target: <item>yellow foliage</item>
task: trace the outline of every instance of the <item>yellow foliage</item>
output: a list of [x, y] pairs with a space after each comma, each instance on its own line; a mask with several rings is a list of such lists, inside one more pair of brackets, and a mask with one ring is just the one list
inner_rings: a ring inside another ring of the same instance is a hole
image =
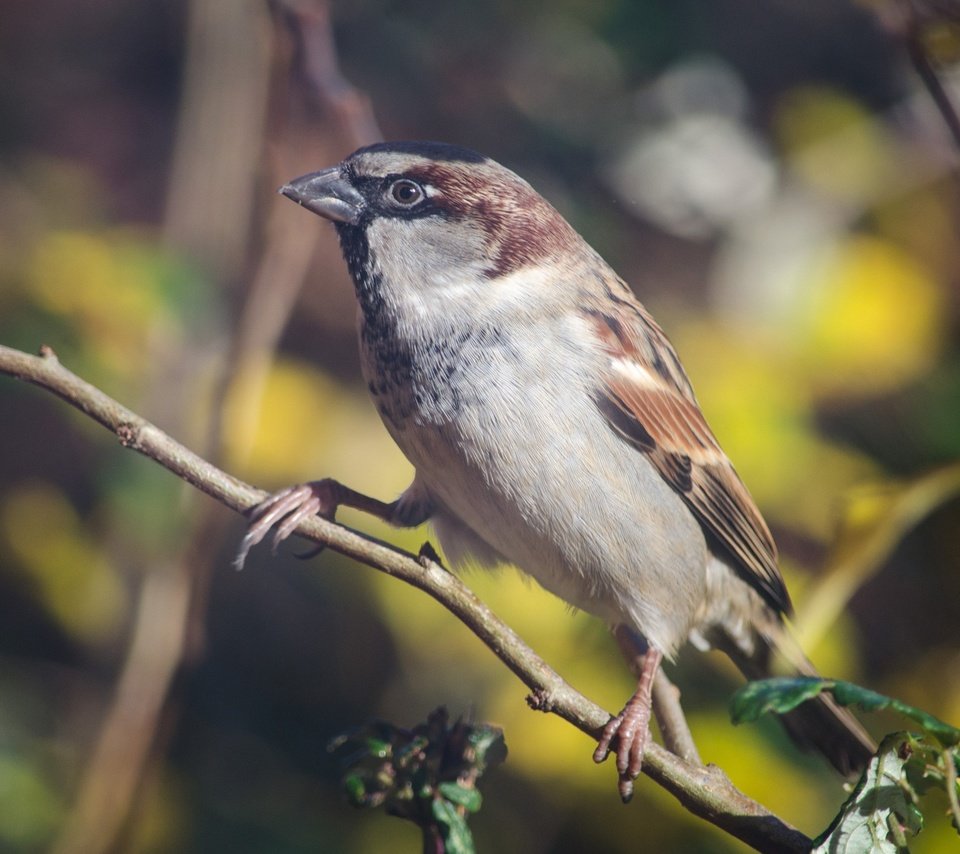
[[[227, 396], [224, 421], [227, 467], [245, 477], [259, 482], [286, 484], [330, 476], [343, 480], [353, 488], [387, 498], [395, 497], [412, 479], [412, 468], [386, 432], [367, 397], [342, 387], [310, 363], [286, 357], [263, 363], [253, 363], [241, 372]], [[364, 526], [371, 526], [370, 517], [364, 517]]]
[[810, 403], [806, 388], [784, 382], [784, 362], [772, 349], [754, 342], [746, 342], [735, 330], [700, 321], [683, 325], [675, 336], [678, 349], [694, 382], [698, 399], [714, 431], [743, 478], [749, 482], [757, 497], [778, 493], [782, 488], [784, 473], [781, 467], [804, 463], [809, 455], [808, 422]]
[[819, 832], [832, 817], [844, 796], [838, 778], [835, 787], [824, 786], [825, 775], [804, 773], [797, 765], [795, 752], [789, 747], [779, 751], [776, 745], [763, 736], [761, 728], [756, 723], [734, 727], [726, 716], [712, 715], [691, 715], [689, 722], [703, 761], [715, 764], [727, 771], [735, 785], [776, 814], [807, 831]]
[[0, 845], [5, 850], [46, 850], [51, 838], [63, 821], [66, 804], [56, 785], [56, 775], [51, 770], [52, 762], [44, 750], [34, 743], [14, 754], [5, 744], [5, 750], [0, 753], [0, 790], [4, 794], [0, 801]]
[[333, 384], [324, 374], [307, 364], [286, 359], [251, 365], [239, 374], [229, 392], [224, 411], [224, 441], [230, 468], [238, 468], [249, 476], [294, 481], [303, 480], [311, 458], [326, 441], [330, 422], [329, 416], [336, 406]]
[[951, 184], [946, 189], [938, 184], [924, 184], [905, 192], [881, 199], [871, 211], [871, 218], [878, 235], [894, 243], [916, 260], [935, 279], [942, 283], [952, 281], [960, 244], [953, 208], [955, 201]]
[[25, 285], [32, 299], [45, 310], [68, 320], [104, 367], [122, 377], [143, 375], [149, 352], [144, 342], [159, 323], [168, 331], [173, 327], [154, 276], [143, 262], [144, 244], [131, 233], [57, 231], [45, 234], [39, 239], [26, 268]]
[[[679, 327], [677, 346], [695, 382], [698, 399], [719, 440], [758, 504], [771, 519], [782, 519], [791, 526], [825, 538], [832, 529], [835, 509], [828, 496], [835, 496], [874, 470], [864, 458], [827, 442], [814, 430], [810, 389], [803, 376], [795, 377], [789, 354], [782, 353], [781, 342], [746, 340], [737, 329], [698, 322]], [[810, 478], [810, 471], [817, 471], [818, 477]]]
[[859, 236], [826, 250], [810, 262], [809, 282], [796, 331], [799, 360], [815, 385], [828, 392], [871, 394], [895, 388], [930, 368], [937, 356], [943, 334], [943, 322], [946, 308], [940, 288], [911, 257], [893, 245], [875, 237]]
[[[861, 630], [855, 621], [845, 609], [835, 615], [827, 630], [818, 637], [805, 640], [802, 644], [802, 649], [821, 674], [834, 678], [845, 679], [856, 682], [862, 677], [861, 665], [862, 657], [862, 639]], [[798, 620], [802, 622], [808, 610], [806, 600], [800, 600], [797, 604]]]
[[[419, 674], [417, 690], [429, 690], [422, 681], [430, 675], [448, 685], [457, 681], [465, 686], [464, 695], [483, 698], [481, 716], [506, 729], [512, 769], [533, 779], [551, 776], [577, 786], [590, 788], [613, 784], [610, 770], [589, 774], [591, 745], [588, 739], [563, 721], [531, 711], [524, 700], [527, 689], [475, 636], [427, 596], [383, 576], [371, 584], [385, 622], [393, 634], [403, 670]], [[492, 572], [467, 572], [466, 581], [485, 603], [573, 685], [588, 696], [619, 708], [633, 687], [633, 681], [611, 642], [606, 643], [599, 622], [595, 627], [598, 644], [583, 639], [590, 616], [572, 613], [568, 606], [510, 567]]]
[[778, 106], [774, 127], [783, 148], [785, 161], [805, 182], [822, 194], [843, 199], [870, 197], [874, 194], [877, 182], [887, 175], [896, 160], [881, 125], [874, 120], [862, 104], [838, 91], [824, 87], [806, 86], [794, 90], [783, 98]]
[[126, 608], [125, 593], [117, 571], [63, 495], [51, 486], [38, 483], [24, 486], [10, 492], [0, 507], [0, 528], [19, 564], [36, 587], [38, 598], [62, 627], [82, 641], [98, 642], [110, 639], [118, 629]]
[[[548, 790], [561, 782], [566, 789], [606, 792], [615, 798], [616, 774], [612, 758], [604, 765], [596, 765], [591, 756], [597, 744], [557, 716], [531, 710], [524, 700], [525, 690], [515, 679], [511, 690], [504, 690], [498, 694], [485, 698], [486, 716], [504, 728], [508, 747], [510, 768], [513, 773], [522, 775]], [[627, 699], [626, 693], [620, 703]]]
[[[474, 661], [481, 667], [495, 661], [492, 653], [467, 629], [430, 598], [409, 587], [384, 576], [378, 576], [372, 587], [385, 622], [394, 632], [399, 654], [417, 661], [420, 668], [427, 662], [440, 667], [449, 662]], [[576, 628], [568, 607], [558, 599], [524, 578], [516, 570], [506, 568], [492, 572], [468, 572], [466, 582], [489, 606], [548, 660], [558, 666], [577, 657]], [[494, 676], [516, 689], [519, 684], [511, 673], [498, 664]], [[420, 542], [427, 538], [422, 530], [414, 538]], [[443, 637], [442, 645], [435, 642], [437, 637]]]

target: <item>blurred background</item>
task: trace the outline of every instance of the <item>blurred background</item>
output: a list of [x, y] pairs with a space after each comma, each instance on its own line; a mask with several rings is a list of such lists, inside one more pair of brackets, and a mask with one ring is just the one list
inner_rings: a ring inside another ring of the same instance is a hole
[[[275, 195], [276, 186], [381, 137], [438, 139], [476, 148], [515, 169], [547, 196], [634, 287], [677, 345], [715, 431], [773, 527], [797, 608], [796, 631], [821, 670], [900, 697], [957, 724], [960, 714], [960, 371], [957, 149], [908, 56], [920, 44], [958, 99], [957, 36], [949, 23], [903, 18], [904, 4], [836, 2], [467, 2], [180, 0], [174, 2], [5, 0], [0, 42], [0, 342], [33, 352], [47, 343], [67, 366], [237, 475], [267, 489], [326, 475], [388, 500], [405, 488], [412, 472], [381, 426], [359, 378], [352, 291], [331, 228]], [[0, 851], [368, 852], [420, 850], [416, 827], [345, 805], [327, 740], [375, 715], [411, 727], [437, 705], [504, 727], [510, 757], [483, 779], [484, 809], [472, 822], [479, 851], [741, 851], [643, 779], [629, 808], [618, 803], [612, 766], [593, 766], [589, 741], [560, 720], [527, 710], [524, 687], [460, 624], [426, 596], [330, 553], [307, 562], [259, 548], [240, 574], [229, 567], [243, 524], [45, 392], [3, 380], [0, 395]], [[818, 759], [797, 754], [773, 723], [733, 729], [725, 705], [739, 681], [721, 659], [686, 651], [673, 669], [703, 758], [723, 766], [740, 788], [812, 836], [826, 827], [844, 797], [839, 779]], [[578, 689], [615, 711], [633, 686], [606, 629], [506, 571], [466, 577], [481, 596]], [[947, 851], [957, 840], [936, 802], [915, 851]], [[430, 533], [393, 531], [346, 512], [341, 520], [415, 551]], [[868, 718], [875, 735], [903, 726], [896, 719]]]

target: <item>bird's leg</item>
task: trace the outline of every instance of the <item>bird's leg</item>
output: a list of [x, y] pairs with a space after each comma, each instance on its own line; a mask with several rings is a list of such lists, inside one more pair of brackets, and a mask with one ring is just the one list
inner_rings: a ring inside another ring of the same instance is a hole
[[[594, 755], [595, 762], [603, 762], [609, 754], [613, 740], [617, 740], [616, 761], [621, 799], [625, 802], [629, 801], [633, 792], [633, 781], [639, 775], [647, 742], [650, 736], [649, 727], [651, 712], [653, 682], [662, 659], [662, 652], [648, 645], [642, 655], [637, 657], [639, 663], [638, 684], [635, 692], [618, 715], [610, 719], [603, 731]], [[622, 647], [625, 642], [620, 633], [629, 631], [626, 627], [617, 626], [616, 633]]]
[[332, 521], [338, 508], [344, 506], [355, 508], [384, 520], [392, 524], [413, 527], [428, 519], [433, 511], [432, 503], [415, 482], [398, 500], [387, 503], [360, 493], [330, 478], [292, 486], [275, 493], [251, 509], [249, 526], [233, 563], [238, 569], [242, 567], [250, 550], [266, 538], [273, 531], [271, 546], [275, 550], [280, 543], [291, 535], [302, 521], [317, 514]]
[[[656, 719], [663, 744], [666, 748], [689, 763], [699, 766], [703, 765], [680, 703], [680, 691], [669, 679], [662, 668], [658, 668], [655, 674], [652, 687], [652, 715]], [[636, 632], [621, 624], [616, 627], [614, 634], [624, 656], [638, 679], [643, 667], [643, 661], [648, 649], [647, 641]]]

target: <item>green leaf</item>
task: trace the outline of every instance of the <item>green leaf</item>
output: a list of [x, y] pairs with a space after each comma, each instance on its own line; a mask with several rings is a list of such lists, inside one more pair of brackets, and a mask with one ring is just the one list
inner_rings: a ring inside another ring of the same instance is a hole
[[446, 854], [475, 854], [475, 849], [471, 833], [467, 825], [466, 820], [450, 802], [439, 797], [432, 802], [432, 813], [440, 828], [445, 844]]
[[379, 758], [386, 758], [390, 756], [392, 752], [392, 746], [387, 740], [371, 737], [365, 740], [366, 750], [369, 756]]
[[947, 748], [960, 744], [960, 730], [926, 712], [901, 701], [848, 682], [807, 677], [779, 677], [748, 683], [735, 694], [731, 702], [731, 718], [735, 724], [756, 720], [763, 714], [769, 712], [783, 714], [792, 710], [805, 701], [817, 696], [824, 691], [832, 693], [837, 703], [842, 706], [855, 705], [868, 712], [890, 709], [912, 720]]
[[343, 787], [349, 803], [354, 806], [361, 807], [366, 805], [366, 786], [363, 778], [359, 775], [354, 774], [346, 777], [343, 781]]
[[933, 736], [944, 746], [949, 747], [960, 744], [960, 730], [935, 717], [929, 713], [901, 701], [863, 688], [848, 682], [838, 681], [833, 684], [833, 694], [838, 704], [846, 706], [856, 704], [866, 711], [890, 709], [899, 713], [919, 724], [926, 732]]
[[792, 710], [805, 701], [817, 696], [832, 683], [822, 679], [806, 677], [779, 677], [746, 683], [731, 699], [731, 717], [734, 724], [756, 721], [761, 715], [770, 712], [783, 714]]
[[900, 854], [907, 852], [906, 839], [919, 833], [923, 824], [923, 818], [912, 802], [912, 794], [906, 778], [905, 766], [912, 752], [914, 740], [908, 733], [900, 732], [886, 737], [854, 790], [829, 828], [815, 842], [812, 854]]
[[474, 726], [469, 735], [469, 741], [475, 752], [476, 756], [475, 762], [480, 768], [491, 767], [503, 763], [507, 756], [507, 749], [504, 738], [503, 731], [499, 728], [483, 724]]
[[53, 781], [47, 777], [42, 755], [27, 747], [22, 753], [8, 754], [5, 747], [0, 754], [0, 790], [4, 794], [0, 800], [0, 851], [30, 851], [47, 850], [64, 819], [65, 807]]
[[857, 705], [865, 711], [878, 711], [887, 708], [893, 703], [897, 702], [886, 696], [849, 682], [838, 681], [833, 684], [833, 693], [838, 703], [845, 706]]
[[409, 730], [384, 721], [371, 721], [330, 740], [329, 749], [340, 754], [344, 767], [343, 785], [349, 801], [358, 807], [384, 807], [388, 813], [416, 823], [426, 835], [426, 845], [439, 844], [438, 834], [442, 834], [447, 852], [473, 852], [473, 842], [466, 823], [468, 816], [481, 809], [482, 797], [476, 785], [487, 766], [503, 761], [506, 751], [502, 730], [489, 725], [464, 722], [462, 718], [451, 724], [448, 712], [442, 707], [432, 712], [424, 722]]
[[419, 755], [428, 748], [430, 743], [429, 739], [423, 736], [414, 736], [408, 743], [395, 749], [394, 754], [395, 762], [402, 767], [412, 761], [416, 761]]
[[457, 782], [448, 781], [439, 783], [438, 789], [444, 798], [456, 805], [464, 808], [469, 812], [474, 813], [480, 810], [482, 803], [482, 796], [476, 788], [469, 788]]

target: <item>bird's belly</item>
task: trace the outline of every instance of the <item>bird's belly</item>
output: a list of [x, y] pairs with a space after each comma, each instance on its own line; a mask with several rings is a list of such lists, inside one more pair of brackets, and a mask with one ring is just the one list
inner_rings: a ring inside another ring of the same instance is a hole
[[462, 405], [454, 416], [431, 420], [420, 412], [400, 423], [386, 425], [417, 470], [419, 478], [440, 505], [437, 529], [443, 548], [454, 559], [478, 552], [477, 539], [568, 603], [612, 622], [627, 622], [663, 651], [671, 654], [685, 639], [705, 595], [707, 551], [702, 530], [686, 506], [642, 454], [617, 436], [591, 407], [586, 418], [575, 420], [569, 414], [545, 409], [534, 399], [496, 409]]

